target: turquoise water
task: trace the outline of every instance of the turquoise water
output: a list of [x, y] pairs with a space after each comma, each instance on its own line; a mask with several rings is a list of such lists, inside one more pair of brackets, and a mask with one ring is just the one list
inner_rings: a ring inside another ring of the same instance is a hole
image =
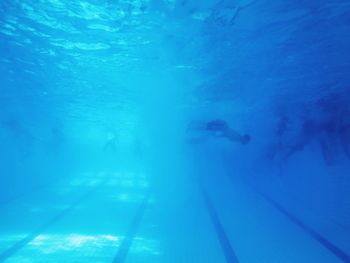
[[350, 2], [343, 0], [326, 1], [184, 0], [2, 0], [0, 7], [0, 262], [22, 263], [57, 262], [169, 263], [173, 262], [244, 263], [271, 263], [350, 262], [350, 33]]

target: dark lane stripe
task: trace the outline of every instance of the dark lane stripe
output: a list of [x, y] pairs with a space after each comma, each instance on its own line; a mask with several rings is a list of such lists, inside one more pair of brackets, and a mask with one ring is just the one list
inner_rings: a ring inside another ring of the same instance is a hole
[[150, 192], [148, 192], [145, 196], [138, 210], [129, 227], [126, 235], [122, 242], [116, 255], [112, 262], [115, 263], [121, 263], [125, 262], [125, 260], [135, 237], [138, 229], [141, 222], [147, 206], [150, 196]]
[[218, 238], [225, 257], [227, 263], [239, 263], [239, 262], [233, 249], [231, 245], [227, 235], [214, 207], [208, 195], [204, 189], [202, 187], [202, 192], [205, 203], [207, 207], [208, 211], [209, 214]]
[[62, 211], [57, 215], [34, 231], [24, 238], [16, 243], [11, 247], [6, 250], [0, 254], [0, 262], [3, 262], [12, 256], [34, 239], [44, 231], [52, 225], [61, 219], [70, 212], [79, 204], [83, 202], [85, 200], [101, 186], [103, 184], [101, 184], [88, 192], [82, 196], [67, 208]]
[[296, 217], [280, 205], [265, 194], [261, 192], [256, 190], [256, 192], [266, 200], [272, 205], [279, 211], [310, 235], [313, 238], [317, 241], [324, 247], [327, 249], [341, 260], [346, 263], [350, 263], [350, 256], [346, 252], [339, 248], [330, 241], [324, 237], [302, 221]]

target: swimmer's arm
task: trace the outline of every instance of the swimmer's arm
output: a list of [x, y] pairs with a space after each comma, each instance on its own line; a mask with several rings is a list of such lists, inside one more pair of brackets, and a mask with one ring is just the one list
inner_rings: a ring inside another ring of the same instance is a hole
[[249, 143], [250, 139], [250, 136], [247, 134], [243, 135], [239, 133], [232, 129], [227, 129], [225, 132], [224, 137], [225, 137], [231, 141], [236, 142], [238, 142], [242, 144], [246, 144]]
[[229, 140], [233, 141], [237, 141], [241, 142], [242, 140], [242, 135], [235, 131], [236, 130], [231, 129], [227, 129], [225, 132], [225, 138], [226, 136]]

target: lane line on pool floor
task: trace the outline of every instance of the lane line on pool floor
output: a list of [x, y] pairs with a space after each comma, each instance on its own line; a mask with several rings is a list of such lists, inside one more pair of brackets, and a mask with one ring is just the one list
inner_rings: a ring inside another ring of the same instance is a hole
[[228, 263], [239, 263], [238, 259], [228, 237], [224, 228], [214, 207], [207, 193], [202, 185], [201, 186], [201, 190], [204, 201], [208, 212], [216, 233], [218, 239], [226, 261]]
[[291, 221], [302, 229], [307, 233], [315, 240], [319, 243], [325, 248], [342, 261], [346, 263], [350, 263], [350, 255], [334, 244], [311, 227], [309, 226], [300, 219], [298, 218], [271, 198], [269, 196], [254, 188], [256, 192], [281, 213], [284, 215]]
[[[294, 215], [281, 205], [279, 204], [266, 194], [261, 191], [251, 184], [247, 184], [251, 189], [259, 195], [266, 201], [282, 214], [288, 218], [292, 222], [299, 227], [312, 238], [316, 241], [335, 256], [342, 261], [346, 263], [350, 263], [350, 255], [346, 252], [337, 246], [314, 229], [305, 223], [300, 219]], [[227, 174], [228, 178], [230, 179], [231, 183], [235, 184], [232, 177]]]
[[151, 193], [149, 190], [145, 195], [140, 206], [139, 207], [135, 215], [130, 224], [125, 237], [122, 242], [122, 243], [119, 248], [118, 251], [113, 260], [112, 263], [124, 263], [126, 259], [129, 252], [142, 220], [148, 204], [150, 197]]
[[25, 246], [33, 240], [38, 236], [44, 231], [55, 223], [60, 220], [70, 212], [78, 205], [84, 201], [91, 195], [107, 182], [107, 181], [108, 180], [104, 181], [99, 185], [89, 191], [80, 197], [68, 207], [55, 216], [22, 239], [17, 242], [9, 248], [6, 250], [0, 253], [0, 262], [3, 262], [14, 255]]

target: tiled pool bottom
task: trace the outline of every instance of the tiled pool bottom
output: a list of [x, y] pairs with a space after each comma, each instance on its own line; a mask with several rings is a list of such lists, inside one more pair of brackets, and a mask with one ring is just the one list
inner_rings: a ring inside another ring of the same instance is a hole
[[0, 229], [0, 262], [21, 263], [81, 262], [120, 263], [176, 263], [180, 262], [223, 263], [304, 263], [315, 262], [326, 263], [347, 262], [347, 245], [336, 239], [323, 241], [319, 237], [327, 237], [326, 233], [314, 228], [312, 220], [296, 218], [292, 213], [245, 185], [233, 181], [228, 177], [221, 177], [219, 183], [216, 177], [203, 177], [200, 184], [188, 176], [174, 177], [172, 182], [154, 184], [146, 175], [135, 173], [110, 173], [100, 172], [84, 174], [51, 190], [36, 191], [1, 206]]
[[[112, 262], [119, 247], [125, 237], [121, 237], [110, 235], [103, 235], [57, 234], [49, 234], [45, 235], [40, 235], [30, 242], [21, 250], [5, 261], [8, 262], [16, 262], [31, 263], [36, 262], [40, 263], [63, 262]], [[147, 254], [149, 258], [152, 257], [157, 257], [159, 254], [159, 246], [155, 240], [150, 240], [140, 237], [135, 237], [129, 252], [131, 254]], [[18, 236], [3, 236], [0, 240], [1, 247], [7, 247], [16, 240], [21, 239], [25, 236], [22, 235]]]

